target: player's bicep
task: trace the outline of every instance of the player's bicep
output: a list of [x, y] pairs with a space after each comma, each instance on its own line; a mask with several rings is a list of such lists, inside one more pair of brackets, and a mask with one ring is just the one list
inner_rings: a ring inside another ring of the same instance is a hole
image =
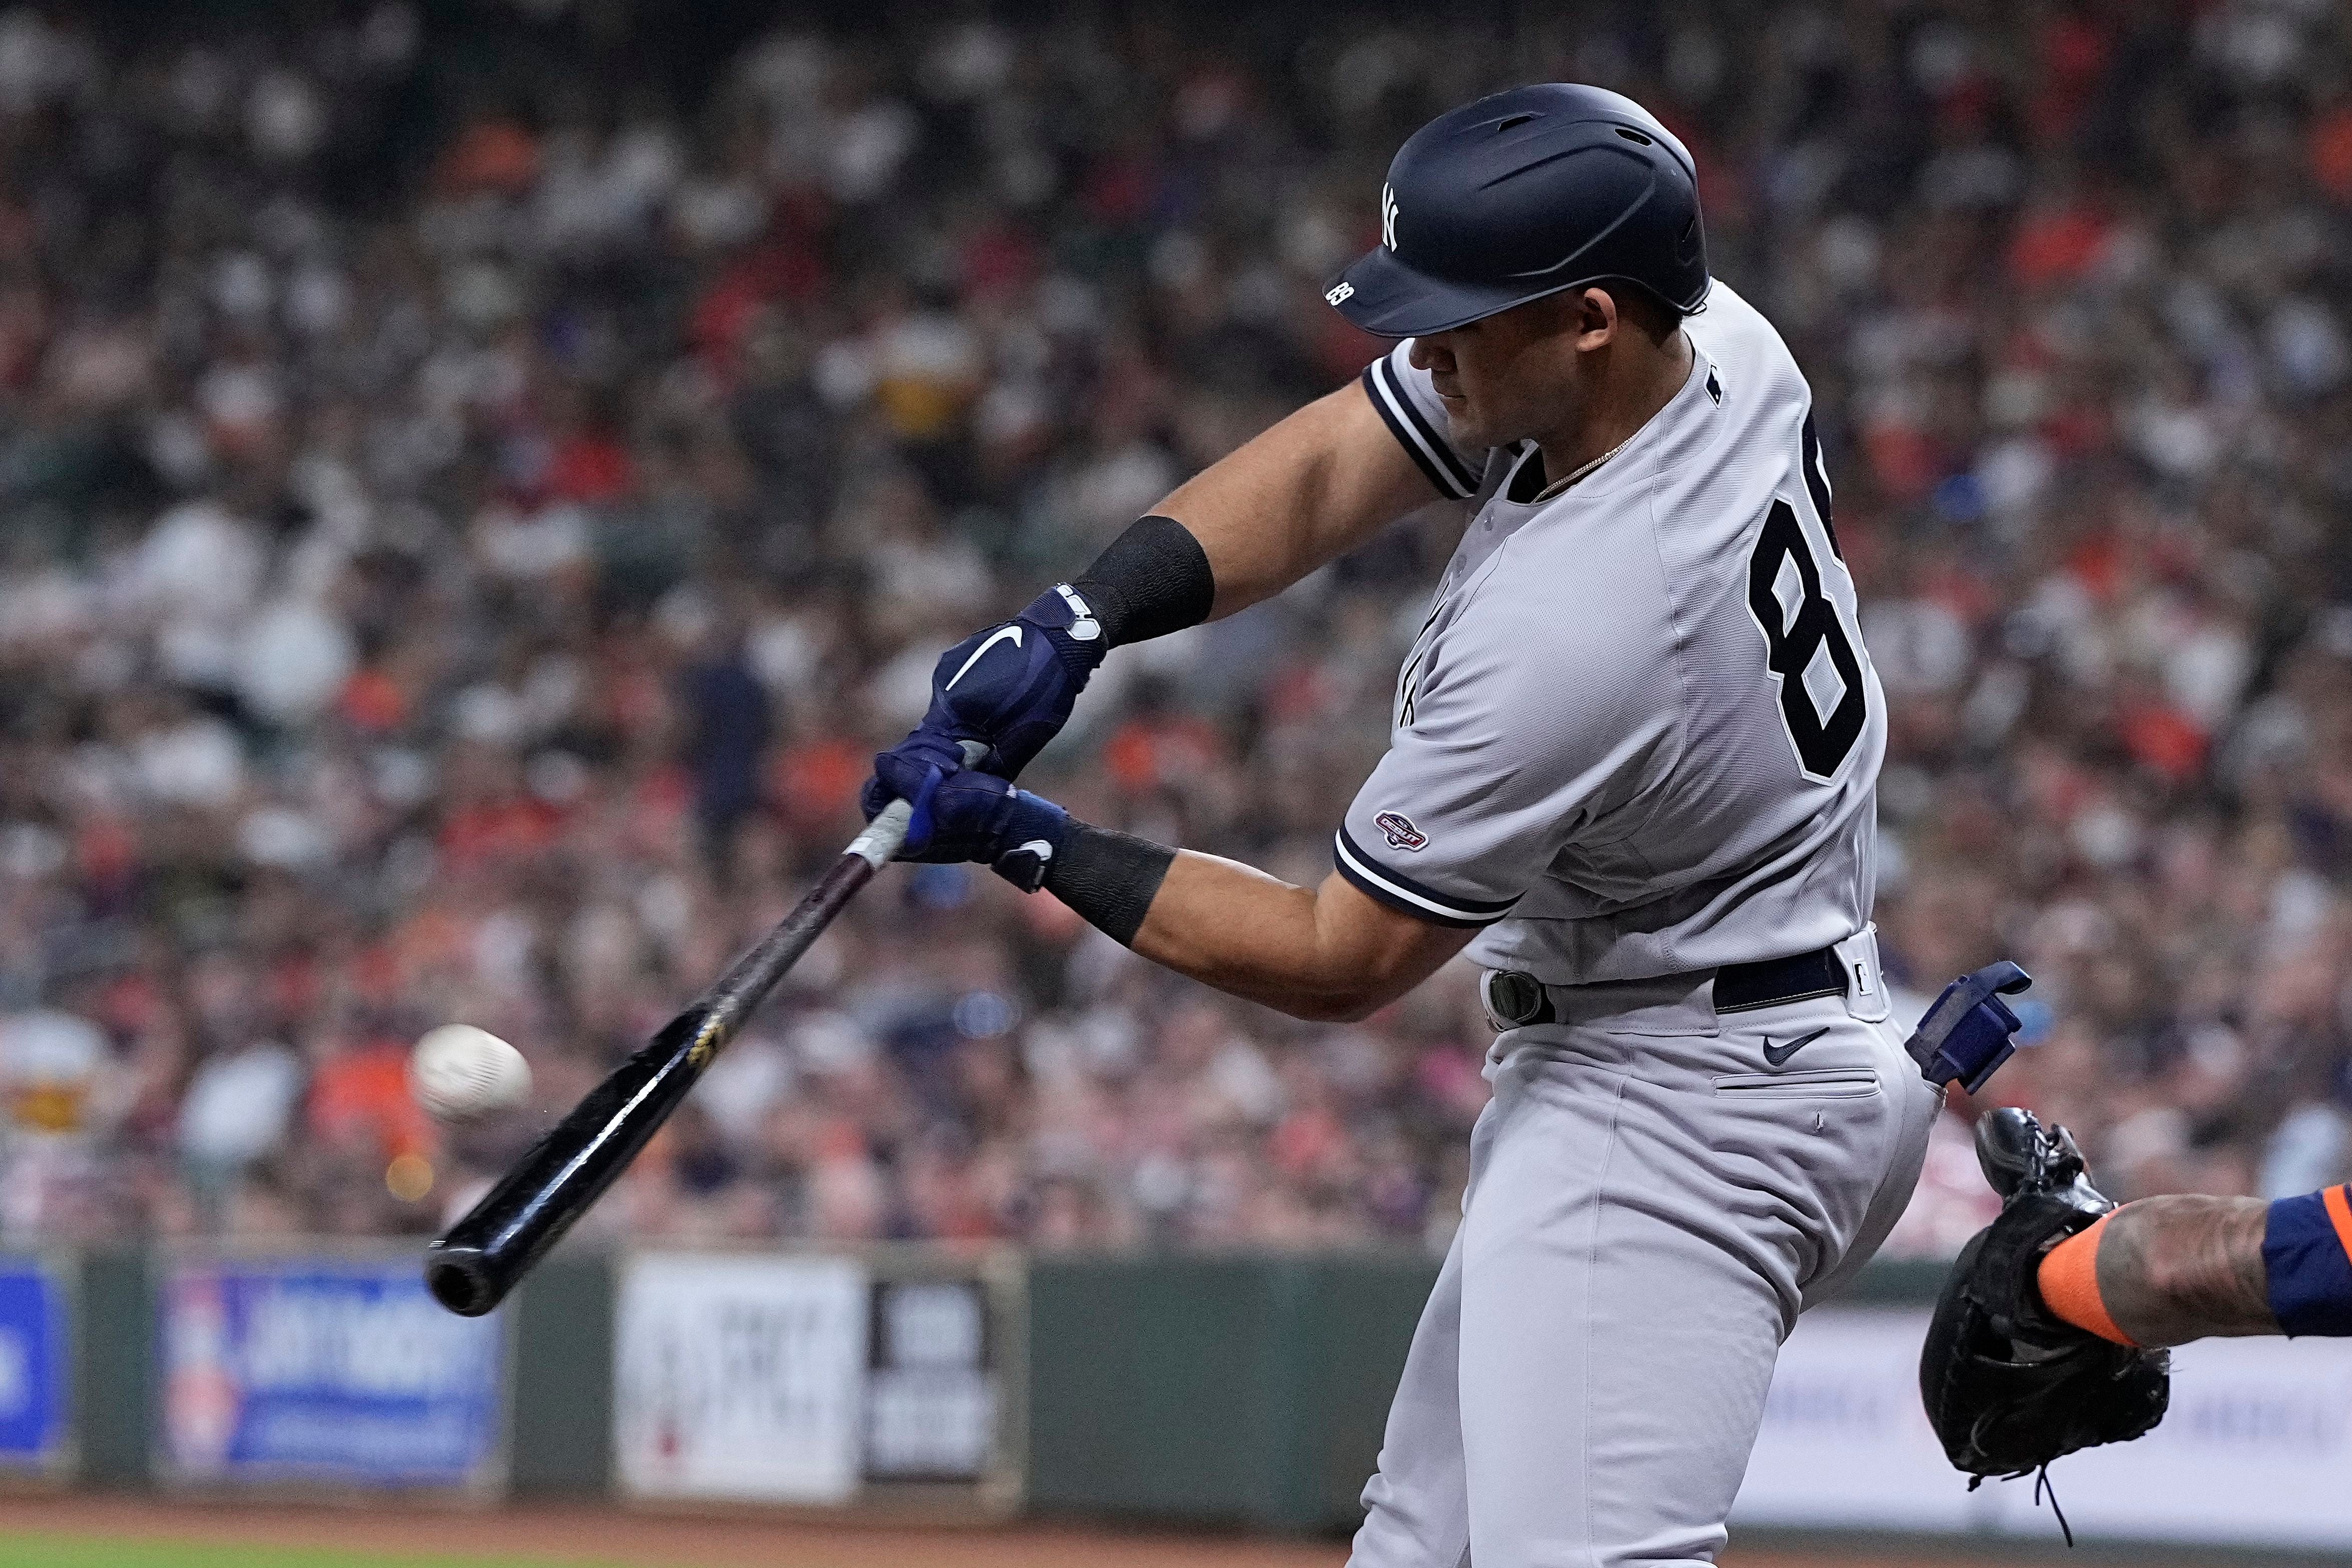
[[1367, 1012], [1411, 990], [1461, 951], [1475, 933], [1475, 928], [1435, 921], [1372, 898], [1336, 871], [1317, 889], [1316, 916], [1320, 945], [1339, 973], [1356, 976], [1362, 987], [1358, 1005]]
[[1360, 542], [1395, 521], [1442, 498], [1433, 496], [1421, 467], [1395, 438], [1361, 379], [1326, 396], [1312, 406], [1325, 416], [1324, 465], [1316, 480], [1322, 511], [1331, 522], [1349, 532], [1351, 543]]
[[1223, 616], [1276, 593], [1433, 500], [1428, 479], [1390, 431], [1360, 380], [1297, 410], [1175, 489], [1154, 510], [1181, 522], [1202, 543], [1215, 583], [1214, 616]]

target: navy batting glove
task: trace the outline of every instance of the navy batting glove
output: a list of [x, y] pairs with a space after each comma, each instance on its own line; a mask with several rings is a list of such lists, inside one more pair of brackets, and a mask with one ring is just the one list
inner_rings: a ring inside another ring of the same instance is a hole
[[865, 817], [870, 822], [891, 800], [915, 801], [929, 774], [936, 773], [943, 775], [960, 771], [966, 765], [957, 741], [933, 729], [928, 721], [912, 731], [907, 740], [875, 757], [875, 772], [862, 789], [860, 803]]
[[923, 721], [904, 742], [882, 754], [860, 801], [869, 819], [893, 798], [909, 798], [929, 765], [961, 765], [957, 742], [971, 739], [990, 748], [976, 767], [1007, 780], [1014, 778], [1066, 722], [1078, 695], [1108, 651], [1108, 640], [1082, 595], [1062, 584], [1040, 595], [1016, 617], [976, 633], [945, 652], [935, 668], [931, 700]]
[[913, 806], [908, 836], [898, 858], [934, 863], [976, 861], [987, 864], [1025, 891], [1034, 891], [1043, 882], [1046, 868], [1071, 829], [1071, 818], [1062, 807], [992, 774], [966, 769], [950, 773], [933, 766], [908, 796]]

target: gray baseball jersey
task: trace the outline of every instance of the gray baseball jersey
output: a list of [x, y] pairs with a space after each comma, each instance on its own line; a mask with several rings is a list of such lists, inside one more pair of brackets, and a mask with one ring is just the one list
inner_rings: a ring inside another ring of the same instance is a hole
[[1640, 978], [1799, 953], [1848, 938], [1867, 923], [1874, 890], [1874, 784], [1885, 743], [1885, 701], [1858, 635], [1855, 594], [1837, 548], [1807, 384], [1777, 331], [1722, 281], [1685, 327], [1696, 348], [1688, 382], [1622, 448], [1564, 489], [1550, 489], [1532, 442], [1478, 453], [1456, 448], [1428, 375], [1410, 366], [1408, 341], [1364, 373], [1373, 405], [1442, 492], [1478, 503], [1400, 675], [1390, 749], [1354, 800], [1337, 838], [1338, 869], [1373, 899], [1435, 921], [1487, 927], [1468, 950], [1474, 960], [1560, 984]]

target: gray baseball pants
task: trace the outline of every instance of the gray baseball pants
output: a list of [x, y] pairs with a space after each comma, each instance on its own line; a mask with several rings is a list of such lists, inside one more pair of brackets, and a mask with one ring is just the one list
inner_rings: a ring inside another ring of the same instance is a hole
[[[1779, 1346], [1805, 1306], [1829, 1294], [1874, 1253], [1909, 1200], [1942, 1094], [1923, 1081], [1879, 1005], [1822, 997], [1717, 1016], [1707, 980], [1556, 988], [1564, 1022], [1508, 1031], [1495, 1042], [1486, 1071], [1495, 1094], [1475, 1128], [1465, 1216], [1411, 1345], [1350, 1561], [1352, 1568], [1659, 1568], [1714, 1563], [1757, 1434]], [[1773, 1068], [1763, 1052], [1823, 1031]]]

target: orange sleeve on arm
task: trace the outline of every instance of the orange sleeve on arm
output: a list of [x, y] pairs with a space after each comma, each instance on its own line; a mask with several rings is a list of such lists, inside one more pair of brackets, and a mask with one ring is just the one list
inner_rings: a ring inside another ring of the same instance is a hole
[[2088, 1228], [2063, 1241], [2045, 1255], [2038, 1268], [2037, 1284], [2044, 1303], [2053, 1316], [2116, 1344], [2137, 1346], [2116, 1324], [2104, 1303], [2096, 1276], [2096, 1256], [2100, 1239], [2113, 1212]]

